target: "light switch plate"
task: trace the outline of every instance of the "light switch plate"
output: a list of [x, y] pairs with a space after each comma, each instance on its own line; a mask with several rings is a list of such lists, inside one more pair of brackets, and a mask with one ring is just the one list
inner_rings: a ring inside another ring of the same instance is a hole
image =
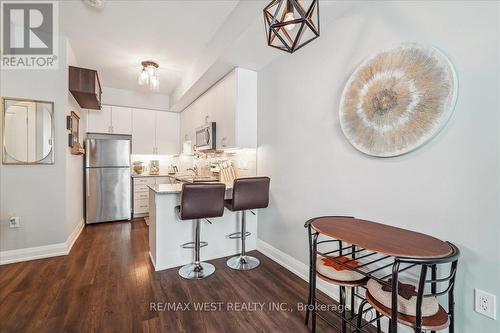
[[476, 288], [475, 291], [475, 310], [476, 312], [495, 320], [496, 320], [496, 296], [487, 292], [481, 290]]

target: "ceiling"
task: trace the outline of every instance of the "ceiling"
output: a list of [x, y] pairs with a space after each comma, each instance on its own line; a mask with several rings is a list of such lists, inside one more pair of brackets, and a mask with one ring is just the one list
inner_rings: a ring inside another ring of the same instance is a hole
[[[180, 1], [168, 0], [105, 0], [105, 7], [101, 10], [89, 7], [80, 0], [60, 2], [60, 31], [68, 37], [79, 65], [98, 70], [103, 86], [139, 92], [149, 92], [147, 88], [139, 86], [137, 82], [141, 61], [150, 59], [158, 61], [160, 65], [160, 93], [170, 96], [169, 110], [178, 112], [182, 110], [234, 67], [241, 67], [257, 71], [281, 57], [295, 56], [267, 46], [262, 11], [270, 0], [187, 0]], [[329, 22], [335, 22], [352, 10], [352, 2], [322, 1], [321, 12], [322, 28]]]
[[68, 1], [60, 2], [60, 31], [67, 36], [80, 66], [98, 70], [102, 85], [108, 87], [146, 92], [148, 88], [137, 85], [137, 78], [142, 60], [156, 60], [160, 65], [160, 93], [170, 95], [172, 91], [189, 71], [190, 66], [200, 57], [207, 44], [211, 41], [219, 28], [228, 18], [238, 2], [230, 0], [209, 1], [128, 1], [107, 0], [103, 9], [92, 8], [80, 1]]

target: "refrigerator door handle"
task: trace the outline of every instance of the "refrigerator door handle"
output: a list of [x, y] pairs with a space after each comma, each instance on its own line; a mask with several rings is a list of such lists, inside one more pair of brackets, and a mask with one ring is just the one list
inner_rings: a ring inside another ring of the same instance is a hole
[[87, 168], [85, 176], [86, 180], [86, 189], [87, 197], [90, 197], [90, 187], [89, 176], [90, 176]]

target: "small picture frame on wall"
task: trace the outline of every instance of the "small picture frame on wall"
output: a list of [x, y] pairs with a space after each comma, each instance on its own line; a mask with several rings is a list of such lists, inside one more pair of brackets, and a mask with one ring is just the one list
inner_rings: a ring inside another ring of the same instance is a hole
[[68, 145], [71, 149], [71, 153], [75, 155], [80, 155], [84, 153], [84, 150], [79, 141], [79, 122], [80, 118], [73, 110], [70, 116], [67, 117], [67, 128], [70, 132], [68, 135]]

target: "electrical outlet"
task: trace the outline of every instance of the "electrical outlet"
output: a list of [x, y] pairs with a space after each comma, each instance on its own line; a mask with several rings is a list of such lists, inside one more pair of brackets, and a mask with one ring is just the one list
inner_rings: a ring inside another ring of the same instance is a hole
[[12, 228], [19, 228], [20, 226], [20, 220], [19, 216], [11, 216], [9, 219], [9, 227]]
[[475, 310], [476, 312], [495, 320], [496, 320], [496, 296], [476, 288], [475, 291]]

